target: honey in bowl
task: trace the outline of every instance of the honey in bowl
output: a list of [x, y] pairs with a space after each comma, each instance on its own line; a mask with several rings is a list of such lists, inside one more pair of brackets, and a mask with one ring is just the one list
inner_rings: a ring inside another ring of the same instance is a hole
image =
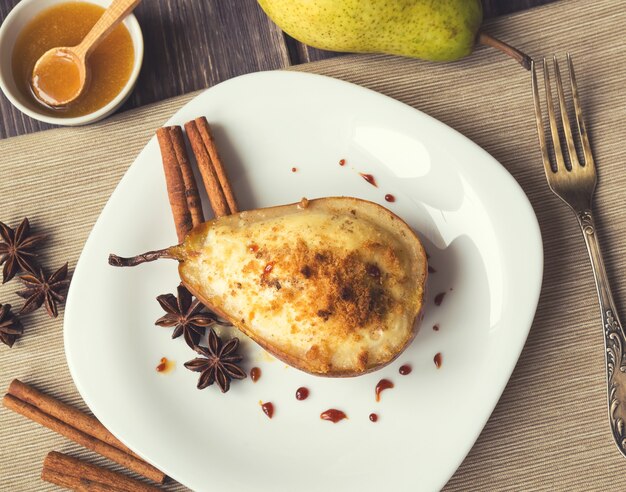
[[[118, 25], [93, 52], [87, 60], [89, 75], [86, 88], [78, 99], [65, 108], [54, 108], [46, 106], [33, 94], [31, 84], [34, 66], [38, 59], [47, 51], [56, 47], [78, 45], [102, 15], [105, 9], [99, 6], [85, 2], [67, 2], [50, 7], [39, 14], [25, 26], [16, 41], [12, 57], [12, 71], [17, 86], [28, 100], [41, 111], [56, 117], [77, 117], [92, 113], [106, 105], [120, 93], [130, 78], [134, 63], [134, 48], [130, 34], [124, 25]], [[63, 71], [58, 74], [63, 78]]]
[[50, 56], [46, 56], [39, 61], [35, 67], [32, 77], [32, 89], [37, 98], [45, 103], [55, 107], [63, 105], [62, 102], [74, 99], [75, 95], [79, 93], [82, 81], [81, 72], [78, 64], [72, 55], [60, 50]]

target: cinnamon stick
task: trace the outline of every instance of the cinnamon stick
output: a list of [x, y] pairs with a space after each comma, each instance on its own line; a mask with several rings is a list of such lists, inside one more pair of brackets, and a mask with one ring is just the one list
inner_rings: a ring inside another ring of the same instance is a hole
[[124, 475], [59, 452], [51, 451], [46, 457], [43, 464], [42, 479], [44, 474], [50, 474], [50, 472], [62, 474], [74, 478], [87, 480], [96, 483], [106, 485], [125, 492], [154, 492], [160, 490], [159, 488], [139, 481]]
[[156, 133], [161, 152], [168, 195], [174, 219], [175, 226], [179, 242], [183, 241], [186, 235], [193, 226], [193, 221], [189, 206], [183, 173], [176, 150], [174, 142], [174, 132], [169, 128], [160, 128]]
[[215, 216], [219, 217], [231, 214], [230, 210], [214, 167], [195, 122], [191, 121], [185, 124], [185, 129], [201, 175]]
[[93, 481], [88, 479], [71, 476], [66, 474], [44, 468], [41, 475], [42, 480], [73, 491], [82, 492], [123, 492], [123, 490], [99, 483]]
[[48, 414], [36, 407], [10, 394], [6, 394], [1, 402], [5, 407], [30, 419], [58, 433], [84, 447], [112, 460], [124, 467], [158, 483], [163, 483], [167, 476], [151, 465], [127, 453], [75, 428], [69, 423], [64, 422]]
[[42, 411], [61, 421], [69, 424], [77, 429], [118, 449], [139, 459], [142, 459], [117, 439], [94, 417], [86, 414], [77, 409], [41, 392], [34, 388], [16, 379], [10, 383], [8, 390], [9, 394], [27, 403], [36, 407]]
[[173, 147], [183, 179], [188, 208], [192, 219], [192, 226], [194, 227], [205, 221], [200, 198], [196, 181], [190, 161], [188, 156], [183, 133], [180, 126], [166, 127], [169, 131]]
[[223, 164], [218, 151], [209, 123], [205, 117], [199, 117], [194, 120], [206, 149], [214, 168], [226, 200], [230, 210], [230, 214], [234, 214], [238, 212], [238, 208], [233, 191], [231, 187]]

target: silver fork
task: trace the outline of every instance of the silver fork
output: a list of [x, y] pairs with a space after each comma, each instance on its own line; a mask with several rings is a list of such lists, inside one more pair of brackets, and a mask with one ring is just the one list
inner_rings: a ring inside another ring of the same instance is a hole
[[[571, 98], [573, 102], [578, 131], [576, 133], [584, 158], [583, 162], [579, 161], [570, 122], [557, 58], [552, 59], [562, 126], [561, 130], [566, 142], [566, 149], [562, 147], [559, 135], [559, 123], [554, 104], [551, 86], [550, 71], [545, 59], [543, 61], [546, 99], [553, 153], [556, 162], [552, 162], [544, 130], [535, 63], [531, 68], [533, 93], [537, 127], [545, 172], [550, 189], [572, 209], [576, 216], [585, 240], [595, 279], [601, 313], [605, 344], [605, 353], [607, 377], [608, 411], [613, 437], [621, 453], [626, 457], [626, 358], [624, 354], [626, 342], [623, 330], [616, 311], [597, 237], [592, 211], [592, 200], [597, 181], [596, 168], [583, 118], [571, 55], [567, 53], [567, 60], [571, 85]], [[571, 169], [565, 165], [569, 161]]]

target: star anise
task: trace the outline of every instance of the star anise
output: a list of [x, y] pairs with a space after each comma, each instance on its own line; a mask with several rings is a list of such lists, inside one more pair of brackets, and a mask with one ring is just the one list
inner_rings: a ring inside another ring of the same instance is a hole
[[44, 305], [46, 310], [51, 317], [56, 318], [58, 314], [57, 304], [65, 302], [65, 297], [64, 293], [69, 285], [70, 280], [66, 278], [68, 273], [68, 265], [67, 263], [49, 277], [40, 267], [39, 273], [27, 273], [18, 277], [27, 289], [16, 293], [21, 297], [27, 299], [19, 314], [26, 314], [35, 310]]
[[46, 236], [42, 234], [34, 235], [30, 235], [30, 224], [26, 217], [19, 226], [15, 230], [0, 222], [0, 266], [4, 263], [2, 284], [10, 281], [15, 275], [21, 271], [30, 272], [37, 272], [37, 266], [35, 259], [36, 253], [32, 250], [36, 247], [44, 240]]
[[23, 328], [18, 318], [11, 311], [11, 305], [7, 304], [0, 304], [0, 341], [11, 348], [14, 343], [23, 333]]
[[233, 338], [224, 343], [211, 327], [209, 330], [208, 347], [197, 346], [196, 350], [199, 354], [204, 356], [189, 361], [184, 364], [186, 368], [192, 371], [201, 373], [197, 385], [197, 389], [203, 389], [211, 385], [216, 382], [223, 394], [230, 389], [230, 383], [232, 379], [242, 379], [246, 378], [246, 374], [237, 364], [242, 360], [242, 356], [237, 353], [239, 346], [239, 338]]
[[216, 323], [216, 316], [209, 312], [204, 312], [205, 307], [198, 300], [194, 300], [190, 292], [184, 286], [179, 285], [177, 289], [178, 294], [178, 298], [172, 294], [166, 294], [158, 296], [157, 301], [167, 313], [155, 322], [156, 325], [166, 327], [175, 327], [171, 338], [177, 338], [183, 334], [185, 342], [194, 350], [202, 335], [204, 335], [206, 327]]

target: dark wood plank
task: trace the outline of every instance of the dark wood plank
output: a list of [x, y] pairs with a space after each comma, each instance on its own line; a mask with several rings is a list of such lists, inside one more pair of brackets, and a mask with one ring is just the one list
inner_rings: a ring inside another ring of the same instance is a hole
[[556, 1], [557, 0], [482, 0], [484, 9], [485, 17], [489, 18], [514, 12], [549, 3]]
[[[235, 2], [220, 0], [145, 0], [135, 11], [142, 28], [145, 42], [145, 51], [143, 67], [134, 93], [122, 109], [128, 109], [203, 88], [244, 73], [281, 68], [289, 65], [290, 61], [282, 32], [267, 18], [255, 0], [239, 0]], [[11, 106], [8, 100], [2, 95], [0, 102], [0, 139], [52, 127], [28, 118]], [[18, 0], [0, 0], [0, 20], [3, 20]]]
[[[557, 0], [482, 0], [485, 18], [489, 18], [514, 12], [545, 4], [556, 1]], [[337, 53], [318, 49], [310, 47], [296, 41], [286, 35], [288, 48], [294, 64], [317, 61], [338, 56]]]
[[[218, 82], [244, 73], [281, 68], [289, 65], [333, 57], [339, 54], [307, 47], [286, 36], [268, 19], [254, 0], [146, 0], [138, 7], [136, 14], [142, 27], [146, 47], [143, 67], [135, 91], [122, 110], [129, 109], [213, 85]], [[12, 106], [2, 94], [0, 98], [0, 138], [33, 132], [52, 127], [26, 117]], [[556, 0], [483, 0], [486, 17], [504, 14]], [[4, 19], [19, 0], [0, 0], [0, 22]]]

